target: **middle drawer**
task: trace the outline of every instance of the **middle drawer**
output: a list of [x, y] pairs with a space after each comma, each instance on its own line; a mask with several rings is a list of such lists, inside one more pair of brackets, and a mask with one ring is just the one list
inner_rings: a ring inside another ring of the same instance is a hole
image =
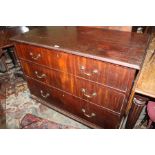
[[112, 111], [119, 113], [121, 113], [122, 110], [125, 104], [125, 94], [111, 88], [106, 87], [90, 81], [68, 74], [58, 71], [45, 68], [35, 64], [24, 61], [21, 61], [22, 66], [25, 73], [28, 76], [38, 80], [49, 85], [60, 89], [74, 95], [79, 97], [84, 100], [86, 100], [93, 103]]

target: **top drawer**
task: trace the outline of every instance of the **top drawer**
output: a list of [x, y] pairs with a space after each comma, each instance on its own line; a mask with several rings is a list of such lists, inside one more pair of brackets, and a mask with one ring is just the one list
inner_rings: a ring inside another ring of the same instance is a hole
[[16, 44], [16, 52], [19, 58], [20, 58], [31, 61], [32, 62], [45, 66], [49, 68], [60, 70], [69, 73], [73, 73], [73, 68], [74, 56], [66, 53], [54, 50], [50, 50], [45, 48], [42, 48], [35, 46], [23, 44], [19, 43], [21, 44]]
[[17, 44], [16, 46], [16, 50], [18, 57], [27, 60], [34, 62], [38, 64], [46, 66], [46, 67], [55, 69], [81, 77], [110, 87], [126, 92], [127, 91], [131, 88], [132, 82], [134, 78], [135, 72], [135, 70], [117, 65], [92, 59], [74, 55], [65, 53], [60, 51], [45, 49], [47, 48], [42, 48], [35, 46], [23, 44]]

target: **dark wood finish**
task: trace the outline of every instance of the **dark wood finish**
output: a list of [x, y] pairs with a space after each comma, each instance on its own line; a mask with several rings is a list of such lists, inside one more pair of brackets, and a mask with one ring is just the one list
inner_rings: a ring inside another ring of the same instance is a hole
[[[29, 46], [22, 44], [16, 44], [16, 49], [18, 57], [22, 60], [30, 60], [30, 61], [43, 66], [47, 68], [58, 70], [67, 73], [73, 74], [77, 76], [85, 78], [85, 79], [100, 83], [101, 84], [117, 89], [124, 92], [128, 91], [129, 87], [130, 86], [132, 82], [134, 77], [135, 71], [136, 70], [132, 69], [117, 65], [117, 66], [110, 63], [106, 63], [104, 62], [73, 55], [72, 55], [62, 52], [54, 50], [50, 50], [33, 46]], [[32, 64], [32, 68], [34, 66], [36, 69], [35, 65]], [[33, 59], [37, 57], [39, 55], [38, 59]], [[30, 66], [27, 66], [27, 72], [29, 67]], [[97, 73], [92, 72], [97, 70]], [[47, 71], [48, 73], [48, 70], [44, 71], [46, 72]], [[84, 67], [84, 69], [81, 68]], [[41, 69], [43, 68], [38, 68]]]
[[[80, 98], [99, 105], [107, 109], [120, 114], [122, 110], [126, 104], [126, 100], [125, 99], [127, 94], [120, 92], [116, 89], [106, 86], [101, 85], [90, 81], [90, 82], [84, 79], [79, 78], [81, 77], [76, 77], [72, 75], [57, 71], [48, 69], [43, 67], [38, 67], [38, 65], [37, 65], [23, 61], [21, 61], [24, 73], [29, 76], [42, 82], [46, 83], [46, 84], [60, 89], [76, 96], [80, 97]], [[92, 96], [93, 93], [96, 93], [96, 96]], [[83, 92], [82, 89], [85, 89], [86, 92]], [[117, 81], [117, 79], [114, 80]], [[36, 73], [37, 70], [37, 75]]]
[[65, 115], [66, 116], [71, 118], [81, 123], [82, 123], [91, 128], [95, 128], [100, 129], [101, 127], [95, 124], [90, 122], [91, 121], [87, 121], [87, 120], [77, 116], [78, 115], [74, 115], [72, 112], [72, 114], [69, 112], [63, 109], [59, 108], [58, 108], [55, 106], [51, 104], [50, 104], [47, 102], [43, 100], [38, 97], [34, 96], [36, 95], [31, 94], [30, 96], [33, 100], [34, 99], [38, 101], [44, 105], [50, 108], [51, 108], [56, 111], [60, 113]]
[[64, 105], [62, 101], [61, 101], [63, 96], [63, 92], [58, 90], [59, 89], [55, 89], [46, 85], [42, 85], [44, 84], [38, 82], [38, 81], [33, 80], [32, 78], [26, 77], [30, 91], [32, 94], [40, 98], [41, 99], [42, 99], [51, 104], [55, 104], [53, 105], [60, 108], [64, 108]]
[[[93, 28], [69, 27], [48, 27], [39, 29], [31, 32], [14, 38], [13, 40], [16, 41], [16, 53], [20, 60], [24, 72], [26, 76], [31, 93], [39, 98], [43, 99], [49, 107], [56, 109], [64, 114], [68, 113], [71, 118], [73, 115], [76, 120], [81, 120], [87, 124], [104, 128], [118, 128], [123, 117], [128, 104], [128, 100], [135, 76], [136, 69], [139, 69], [145, 54], [145, 50], [148, 40], [148, 35], [138, 35], [134, 33], [105, 30], [101, 30]], [[46, 98], [48, 92], [50, 96]]]
[[[28, 83], [31, 93], [34, 95], [46, 101], [50, 104], [67, 111], [70, 113], [82, 118], [88, 121], [98, 125], [102, 127], [103, 128], [117, 128], [119, 124], [120, 120], [120, 116], [106, 111], [106, 110], [99, 107], [95, 105], [91, 104], [65, 92], [54, 88], [49, 87], [28, 77], [27, 78]], [[51, 94], [50, 95], [45, 98], [45, 97], [47, 94]], [[91, 116], [92, 113], [96, 114], [94, 115], [96, 116]], [[41, 91], [43, 91], [44, 92], [43, 97]], [[83, 108], [85, 111], [84, 113], [82, 110]]]
[[133, 103], [130, 110], [126, 124], [126, 128], [129, 129], [135, 128], [134, 127], [140, 115], [140, 112], [141, 114], [143, 108], [146, 104], [148, 100], [148, 98], [140, 96], [141, 95], [135, 95], [133, 101]]
[[[75, 65], [74, 71], [76, 75], [84, 78], [88, 80], [91, 80], [107, 86], [118, 90], [123, 92], [127, 92], [129, 88], [129, 85], [133, 84], [131, 79], [133, 79], [135, 74], [135, 70], [133, 69], [132, 69], [117, 65], [114, 65], [110, 63], [106, 63], [104, 62], [86, 58], [77, 56], [75, 60]], [[96, 70], [98, 71], [96, 74], [92, 72]], [[84, 69], [83, 70], [80, 68], [84, 67]], [[91, 74], [91, 76], [86, 75], [88, 74]]]
[[11, 40], [30, 44], [48, 48], [51, 49], [61, 50], [66, 52], [72, 54], [78, 55], [103, 61], [109, 62], [137, 69], [140, 69], [141, 64], [144, 56], [146, 47], [148, 42], [148, 34], [139, 34], [128, 32], [117, 31], [111, 30], [102, 30], [95, 28], [86, 28], [84, 29], [80, 27], [44, 27], [42, 28], [33, 30], [28, 33], [12, 38]]

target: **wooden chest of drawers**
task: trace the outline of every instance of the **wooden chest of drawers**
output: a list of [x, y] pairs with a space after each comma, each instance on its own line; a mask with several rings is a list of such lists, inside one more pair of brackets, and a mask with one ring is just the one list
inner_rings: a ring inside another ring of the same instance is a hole
[[12, 40], [16, 41], [16, 53], [20, 61], [28, 83], [31, 94], [43, 100], [46, 105], [64, 114], [93, 128], [119, 128], [120, 123], [125, 111], [130, 93], [136, 73], [136, 70], [139, 70], [144, 56], [148, 38], [147, 36], [133, 34], [128, 32], [109, 31], [90, 28], [82, 30], [81, 28], [75, 27], [50, 27], [44, 28], [37, 29], [18, 37], [13, 38]]

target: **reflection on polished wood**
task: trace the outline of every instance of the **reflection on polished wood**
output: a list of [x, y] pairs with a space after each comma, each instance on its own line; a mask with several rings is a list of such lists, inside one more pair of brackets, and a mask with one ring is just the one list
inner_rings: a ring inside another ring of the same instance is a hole
[[110, 30], [106, 30], [95, 28], [69, 27], [42, 27], [44, 28], [35, 29], [25, 34], [12, 38], [12, 39], [16, 44], [16, 53], [21, 62], [22, 68], [26, 77], [31, 94], [47, 102], [46, 105], [62, 113], [91, 127], [110, 128], [119, 128], [122, 118], [124, 117], [131, 89], [136, 75], [136, 71], [140, 69], [145, 55], [145, 51], [149, 39], [148, 35]]
[[145, 34], [140, 34], [128, 32], [109, 30], [105, 30], [94, 28], [71, 27], [63, 27], [44, 27], [32, 30], [28, 33], [16, 37], [11, 39], [12, 40], [24, 43], [40, 46], [50, 49], [61, 50], [66, 52], [72, 54], [78, 55], [95, 59], [112, 63], [132, 68], [139, 70], [144, 57], [149, 35]]

